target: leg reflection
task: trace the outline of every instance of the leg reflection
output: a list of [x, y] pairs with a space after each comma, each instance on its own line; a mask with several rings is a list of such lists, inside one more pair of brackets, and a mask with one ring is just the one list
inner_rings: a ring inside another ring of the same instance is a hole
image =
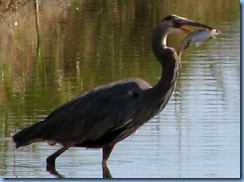
[[[60, 174], [60, 173], [56, 171], [56, 169], [55, 165], [47, 165], [46, 168], [47, 171], [51, 174], [59, 178], [64, 178], [66, 177]], [[106, 164], [102, 164], [103, 178], [112, 178], [112, 176], [108, 167]]]
[[102, 166], [103, 174], [103, 178], [112, 178], [112, 176], [108, 167], [106, 163], [103, 163]]
[[[61, 173], [57, 172], [55, 165], [55, 163], [47, 163], [46, 168], [47, 171], [51, 174], [59, 178], [65, 178], [65, 176], [60, 174]], [[108, 167], [105, 161], [104, 160], [102, 164], [103, 178], [112, 178], [112, 176]]]
[[112, 151], [114, 146], [112, 145], [113, 146], [105, 147], [103, 149], [103, 158], [102, 162], [103, 174], [103, 178], [112, 178], [111, 174], [108, 168], [106, 163]]
[[49, 173], [59, 178], [66, 178], [58, 172], [57, 173], [55, 165], [53, 165], [47, 164], [46, 169]]

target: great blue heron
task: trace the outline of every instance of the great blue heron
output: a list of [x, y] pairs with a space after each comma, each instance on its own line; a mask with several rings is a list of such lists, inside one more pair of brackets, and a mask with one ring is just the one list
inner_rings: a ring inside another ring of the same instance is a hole
[[181, 58], [172, 47], [167, 47], [166, 42], [167, 36], [171, 33], [179, 33], [189, 31], [182, 27], [186, 25], [210, 28], [209, 26], [175, 15], [171, 15], [164, 18], [155, 29], [152, 39], [152, 49], [162, 67], [162, 74], [158, 83], [153, 87], [143, 80], [139, 78], [134, 78], [113, 82], [109, 84], [97, 87], [79, 96], [55, 109], [45, 120], [38, 122], [22, 130], [13, 136], [13, 140], [16, 144], [16, 148], [36, 142], [47, 141], [51, 146], [59, 142], [63, 147], [51, 155], [47, 159], [47, 165], [55, 165], [55, 160], [58, 156], [71, 147], [102, 148], [103, 152], [102, 164], [105, 165], [116, 143], [122, 140], [132, 134], [141, 126], [163, 110], [170, 98], [174, 90], [176, 83], [178, 69], [176, 60]]

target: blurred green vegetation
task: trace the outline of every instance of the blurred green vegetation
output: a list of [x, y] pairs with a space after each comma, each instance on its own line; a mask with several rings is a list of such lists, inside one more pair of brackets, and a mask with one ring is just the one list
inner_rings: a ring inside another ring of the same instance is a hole
[[[163, 17], [169, 14], [177, 14], [216, 27], [220, 27], [231, 22], [240, 20], [240, 2], [236, 0], [155, 0], [151, 1], [145, 0], [62, 0], [5, 1], [1, 0], [0, 5], [1, 18], [0, 25], [0, 124], [0, 137], [5, 137], [14, 132], [14, 128], [19, 129], [44, 118], [51, 111], [62, 103], [98, 85], [121, 79], [132, 77], [140, 77], [154, 85], [160, 77], [161, 70], [151, 50], [151, 36], [155, 26]], [[169, 46], [177, 47], [182, 37], [173, 35], [169, 40]], [[182, 72], [187, 71], [183, 66]], [[186, 53], [185, 58], [188, 58]]]

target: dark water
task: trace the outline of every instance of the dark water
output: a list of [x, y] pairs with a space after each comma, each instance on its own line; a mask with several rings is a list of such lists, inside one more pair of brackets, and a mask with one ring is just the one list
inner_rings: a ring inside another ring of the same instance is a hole
[[[178, 14], [203, 23], [219, 28], [223, 34], [216, 40], [212, 40], [205, 43], [198, 48], [191, 47], [183, 54], [181, 68], [175, 92], [164, 111], [138, 130], [136, 134], [117, 144], [108, 162], [109, 168], [113, 178], [240, 178], [240, 13], [240, 2], [236, 0], [176, 1], [157, 0], [151, 1], [94, 1], [79, 1], [65, 0], [39, 1], [28, 1], [19, 7], [15, 11], [7, 10], [1, 15], [0, 51], [0, 176], [4, 178], [52, 178], [56, 176], [46, 171], [45, 158], [61, 147], [57, 146], [51, 147], [44, 143], [39, 143], [15, 150], [10, 136], [19, 130], [35, 122], [43, 119], [55, 108], [66, 101], [98, 85], [121, 79], [132, 77], [140, 77], [154, 85], [159, 79], [161, 71], [159, 65], [151, 51], [151, 35], [156, 24], [165, 16], [169, 14]], [[73, 148], [64, 153], [57, 160], [57, 172], [67, 178], [102, 178], [101, 150], [96, 150]], [[183, 37], [179, 35], [172, 35], [169, 39], [169, 46], [177, 47]]]

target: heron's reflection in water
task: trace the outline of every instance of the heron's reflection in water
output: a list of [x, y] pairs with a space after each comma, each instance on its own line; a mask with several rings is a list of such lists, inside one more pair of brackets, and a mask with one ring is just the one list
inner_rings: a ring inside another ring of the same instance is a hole
[[59, 178], [65, 178], [65, 176], [60, 174], [61, 173], [57, 172], [55, 165], [49, 166], [51, 165], [47, 165], [46, 168], [47, 171], [49, 171], [49, 173]]
[[108, 167], [106, 164], [103, 164], [102, 167], [103, 174], [103, 178], [112, 178], [112, 176]]
[[[46, 168], [47, 171], [51, 174], [59, 178], [65, 178], [65, 176], [59, 173], [56, 169], [55, 165], [47, 165]], [[102, 164], [103, 179], [104, 178], [112, 178], [112, 176], [108, 167], [106, 164]]]

